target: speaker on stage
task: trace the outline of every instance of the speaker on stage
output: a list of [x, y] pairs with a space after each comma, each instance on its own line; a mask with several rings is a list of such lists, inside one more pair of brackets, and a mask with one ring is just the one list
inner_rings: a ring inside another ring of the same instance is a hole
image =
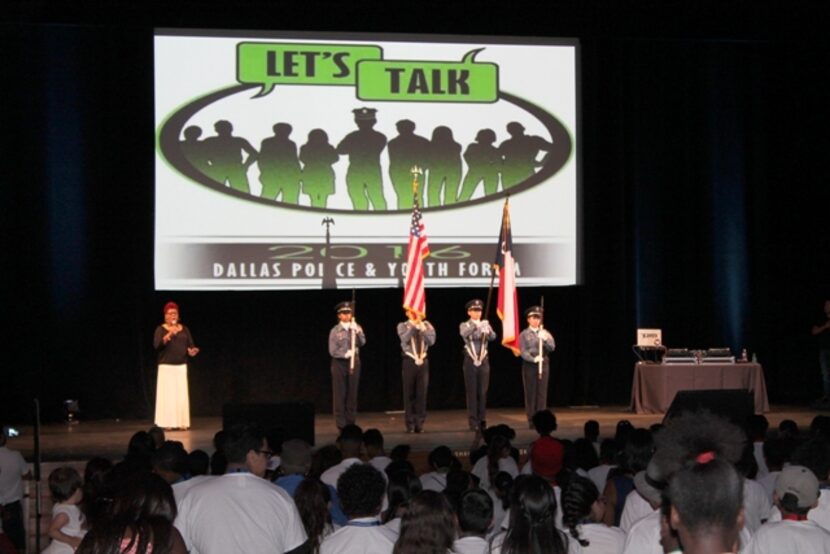
[[723, 417], [743, 428], [747, 420], [754, 412], [754, 398], [747, 389], [714, 389], [712, 390], [686, 390], [678, 391], [664, 417], [664, 422], [678, 416], [687, 411], [691, 412], [706, 409], [712, 413]]
[[306, 441], [311, 445], [315, 445], [315, 435], [314, 422], [315, 414], [314, 405], [309, 402], [286, 402], [284, 403], [262, 403], [252, 404], [228, 403], [223, 406], [223, 428], [242, 423], [254, 423], [259, 425], [271, 436], [279, 436], [284, 440], [297, 438]]

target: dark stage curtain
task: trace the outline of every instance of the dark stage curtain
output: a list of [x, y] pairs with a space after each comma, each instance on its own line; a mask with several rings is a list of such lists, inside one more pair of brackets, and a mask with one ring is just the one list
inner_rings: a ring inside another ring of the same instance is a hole
[[[611, 33], [583, 22], [546, 31], [538, 21], [529, 28], [539, 34], [581, 37], [581, 284], [573, 287], [519, 290], [522, 307], [546, 298], [547, 324], [557, 338], [550, 395], [553, 405], [628, 403], [634, 359], [630, 349], [637, 326], [660, 327], [669, 346], [748, 348], [764, 365], [772, 402], [801, 402], [815, 397], [820, 382], [815, 345], [808, 332], [830, 290], [828, 223], [828, 47], [822, 39], [768, 36], [744, 39]], [[86, 418], [151, 417], [156, 370], [151, 341], [165, 301], [175, 299], [202, 350], [190, 370], [193, 415], [218, 415], [224, 402], [311, 400], [320, 414], [331, 410], [326, 340], [336, 302], [350, 297], [350, 291], [165, 293], [153, 291], [153, 129], [152, 24], [60, 25], [38, 21], [2, 25], [2, 70], [7, 79], [2, 90], [4, 305], [7, 344], [0, 395], [0, 419], [26, 421], [31, 399], [39, 396], [47, 418], [58, 418], [61, 399], [78, 398]], [[402, 319], [399, 290], [358, 290], [358, 318], [368, 334], [360, 401], [361, 410], [401, 409], [400, 354], [393, 326]], [[467, 299], [486, 296], [486, 290], [428, 289], [428, 316], [439, 332], [431, 357], [430, 409], [464, 407], [460, 344], [457, 332]], [[493, 347], [490, 406], [521, 406], [519, 363], [505, 348]], [[454, 33], [498, 32], [469, 26]], [[377, 19], [361, 30], [379, 30]], [[500, 222], [493, 220], [494, 243]]]

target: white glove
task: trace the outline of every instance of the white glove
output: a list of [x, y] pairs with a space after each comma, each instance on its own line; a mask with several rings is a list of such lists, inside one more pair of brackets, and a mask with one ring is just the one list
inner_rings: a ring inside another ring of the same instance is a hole
[[353, 357], [354, 353], [354, 350], [350, 349], [348, 351], [347, 349], [345, 356], [346, 358], [350, 358]]
[[358, 329], [358, 327], [355, 321], [351, 321], [349, 324], [349, 329], [357, 331]]
[[538, 363], [543, 361], [543, 357], [542, 355], [538, 355], [534, 358], [534, 362]]

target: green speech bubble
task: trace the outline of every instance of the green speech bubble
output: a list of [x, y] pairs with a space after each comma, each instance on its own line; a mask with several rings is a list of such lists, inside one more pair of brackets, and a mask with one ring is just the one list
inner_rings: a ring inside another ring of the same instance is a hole
[[484, 48], [480, 48], [467, 53], [461, 62], [418, 61], [364, 60], [357, 63], [357, 97], [362, 100], [486, 103], [496, 102], [498, 98], [498, 66], [493, 63], [475, 63], [475, 56]]
[[354, 85], [356, 81], [356, 65], [361, 60], [368, 60], [382, 59], [382, 47], [374, 45], [315, 44], [305, 43], [274, 43], [242, 42], [237, 45], [237, 80], [244, 84], [262, 84], [263, 88], [257, 96], [268, 95], [276, 84], [325, 85]]

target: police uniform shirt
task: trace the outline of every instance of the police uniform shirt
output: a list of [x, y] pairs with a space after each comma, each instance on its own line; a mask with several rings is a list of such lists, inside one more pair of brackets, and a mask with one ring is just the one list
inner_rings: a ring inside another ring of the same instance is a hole
[[[475, 355], [480, 355], [483, 349], [486, 353], [487, 347], [487, 342], [495, 340], [496, 334], [489, 322], [485, 324], [481, 320], [475, 321], [470, 319], [461, 323], [459, 327], [460, 334], [466, 345], [471, 346]], [[483, 338], [487, 340], [482, 341]]]
[[539, 340], [541, 336], [543, 344], [543, 348], [545, 352], [552, 352], [555, 348], [555, 342], [552, 336], [547, 330], [539, 328], [535, 329], [528, 327], [521, 332], [520, 337], [520, 346], [522, 359], [529, 362], [535, 362], [536, 355], [539, 355]]
[[[433, 345], [436, 340], [436, 333], [434, 327], [426, 320], [421, 321], [425, 328], [422, 332], [410, 319], [409, 321], [399, 323], [397, 327], [397, 332], [400, 339], [401, 348], [404, 354], [408, 356], [416, 356], [425, 355], [428, 347]], [[419, 352], [413, 352], [413, 341], [415, 349]]]
[[[344, 359], [348, 358], [347, 352], [351, 349], [352, 342], [350, 325], [352, 323], [344, 323], [340, 322], [332, 328], [329, 337], [328, 346], [331, 357], [335, 358]], [[361, 347], [365, 345], [366, 341], [362, 327], [356, 324], [355, 337], [355, 343], [356, 347]]]

